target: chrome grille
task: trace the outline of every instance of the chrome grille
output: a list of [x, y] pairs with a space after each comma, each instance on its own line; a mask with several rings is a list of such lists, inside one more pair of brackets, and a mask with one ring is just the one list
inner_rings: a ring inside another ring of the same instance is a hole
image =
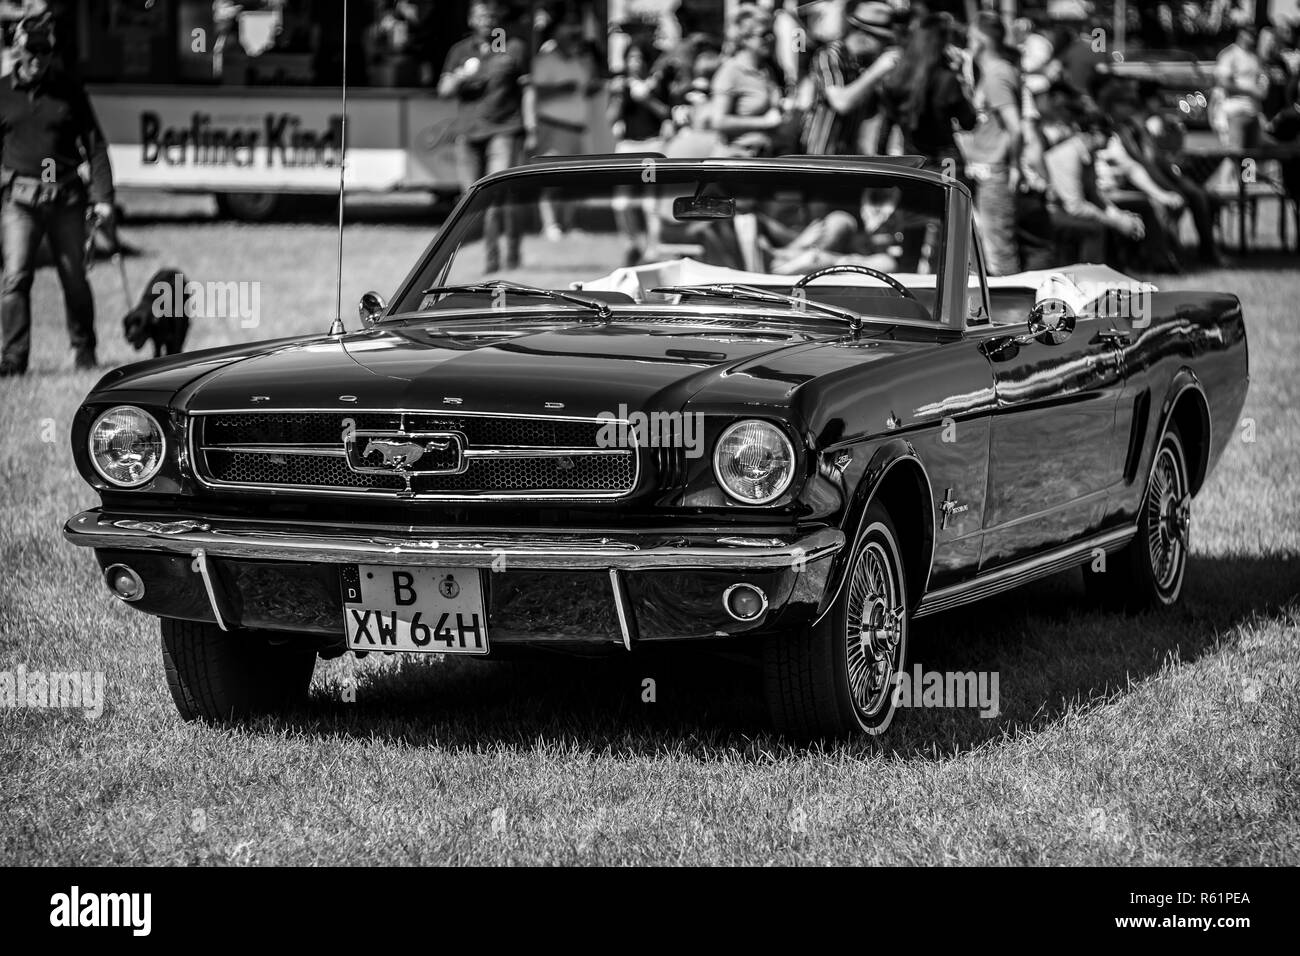
[[391, 476], [354, 473], [341, 456], [290, 455], [220, 451], [209, 449], [204, 455], [210, 476], [216, 481], [237, 484], [267, 484], [308, 487], [369, 488], [401, 490], [406, 486], [404, 480], [396, 474]]
[[[463, 500], [479, 498], [613, 498], [628, 495], [636, 488], [640, 458], [632, 448], [601, 448], [597, 440], [604, 421], [424, 413], [322, 412], [223, 412], [192, 416], [191, 445], [199, 479], [210, 486], [268, 489], [293, 489], [321, 493]], [[409, 476], [396, 467], [392, 474], [359, 472], [348, 461], [344, 437], [348, 428], [360, 434], [390, 431], [394, 436], [453, 431], [464, 435], [463, 470], [454, 474], [418, 474], [418, 463]]]
[[[357, 430], [398, 430], [404, 417], [396, 413], [250, 413], [204, 415], [204, 441], [214, 445], [262, 444], [338, 444], [348, 421]], [[470, 445], [484, 447], [596, 448], [598, 434], [604, 423], [599, 422], [544, 418], [526, 419], [409, 413], [405, 415], [406, 430], [419, 432], [450, 430], [462, 432]]]

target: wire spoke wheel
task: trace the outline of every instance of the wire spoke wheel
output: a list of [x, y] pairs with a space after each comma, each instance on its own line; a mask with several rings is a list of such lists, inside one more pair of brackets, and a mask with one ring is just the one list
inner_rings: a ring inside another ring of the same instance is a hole
[[1186, 560], [1190, 529], [1190, 499], [1185, 468], [1173, 446], [1167, 443], [1161, 446], [1153, 470], [1145, 506], [1148, 555], [1155, 586], [1162, 591], [1170, 591], [1177, 582]]
[[845, 620], [845, 656], [850, 699], [861, 718], [871, 721], [889, 707], [904, 644], [904, 616], [899, 568], [894, 556], [882, 541], [873, 538], [866, 541], [859, 553], [850, 578]]
[[1191, 503], [1193, 484], [1183, 437], [1176, 424], [1171, 422], [1155, 446], [1143, 497], [1137, 507], [1135, 535], [1107, 562], [1102, 562], [1100, 567], [1084, 564], [1084, 581], [1091, 598], [1108, 609], [1133, 613], [1170, 607], [1178, 601], [1182, 592], [1190, 551]]
[[768, 709], [779, 732], [803, 740], [845, 739], [885, 734], [895, 716], [897, 676], [906, 665], [910, 624], [907, 569], [893, 517], [881, 504], [873, 501], [867, 507], [852, 548], [843, 552], [845, 563], [832, 600], [821, 617], [794, 634], [769, 636], [764, 647], [764, 686]]

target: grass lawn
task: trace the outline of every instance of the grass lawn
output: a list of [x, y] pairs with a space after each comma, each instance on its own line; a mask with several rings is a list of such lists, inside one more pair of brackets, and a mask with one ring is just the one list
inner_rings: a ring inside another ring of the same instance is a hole
[[[1252, 385], [1241, 426], [1195, 505], [1193, 550], [1183, 605], [1168, 614], [1129, 619], [1090, 610], [1077, 575], [1062, 576], [982, 605], [922, 622], [914, 631], [914, 656], [927, 670], [997, 670], [1002, 713], [984, 720], [973, 710], [902, 710], [884, 744], [794, 750], [766, 733], [756, 672], [729, 659], [662, 657], [522, 666], [396, 657], [318, 664], [309, 707], [289, 720], [222, 729], [181, 723], [165, 687], [156, 622], [109, 597], [90, 555], [61, 539], [61, 522], [97, 499], [74, 471], [67, 445], [68, 423], [95, 375], [71, 373], [57, 281], [47, 268], [36, 279], [34, 375], [0, 386], [0, 670], [103, 671], [107, 705], [98, 720], [70, 711], [0, 708], [0, 863], [696, 863], [1295, 864], [1300, 862], [1300, 400], [1300, 270], [1291, 262], [1166, 280], [1161, 285], [1224, 289], [1241, 295], [1249, 327]], [[262, 324], [196, 321], [189, 348], [326, 328], [334, 305], [334, 233], [326, 224], [233, 225], [196, 218], [146, 220], [128, 231], [143, 253], [129, 262], [136, 293], [157, 266], [175, 264], [194, 277], [262, 281]], [[367, 287], [390, 292], [433, 231], [416, 217], [392, 217], [348, 228], [344, 318], [355, 327], [354, 302]], [[115, 274], [103, 263], [94, 272], [103, 362], [117, 364], [133, 359], [120, 334], [121, 295]], [[542, 265], [552, 252], [536, 242], [525, 254]], [[644, 679], [655, 679], [656, 701], [642, 702]], [[356, 679], [356, 702], [342, 699], [349, 673]]]

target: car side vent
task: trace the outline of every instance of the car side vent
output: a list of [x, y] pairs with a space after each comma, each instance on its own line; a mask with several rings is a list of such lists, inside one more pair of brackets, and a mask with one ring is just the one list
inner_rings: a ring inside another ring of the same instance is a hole
[[1130, 484], [1135, 480], [1141, 457], [1141, 453], [1147, 428], [1150, 406], [1150, 389], [1145, 389], [1135, 398], [1124, 475], [1125, 483]]
[[658, 485], [661, 490], [669, 490], [678, 488], [685, 484], [687, 476], [687, 470], [685, 449], [681, 447], [667, 446], [655, 448], [655, 452], [658, 475]]

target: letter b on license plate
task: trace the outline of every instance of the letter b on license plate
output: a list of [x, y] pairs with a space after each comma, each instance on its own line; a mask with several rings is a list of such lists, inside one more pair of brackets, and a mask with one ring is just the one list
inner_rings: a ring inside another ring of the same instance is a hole
[[487, 654], [488, 639], [480, 571], [474, 568], [446, 568], [349, 565], [342, 568], [341, 577], [345, 634], [348, 648], [355, 651], [395, 651], [420, 653]]

